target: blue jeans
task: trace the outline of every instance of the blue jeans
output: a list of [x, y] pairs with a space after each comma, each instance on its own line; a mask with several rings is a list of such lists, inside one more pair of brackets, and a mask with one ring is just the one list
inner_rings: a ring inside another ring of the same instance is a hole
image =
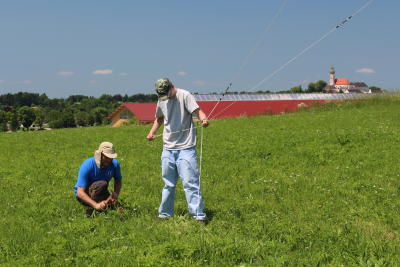
[[159, 209], [159, 217], [164, 218], [173, 216], [176, 184], [179, 176], [181, 178], [188, 206], [189, 212], [196, 220], [203, 220], [207, 217], [203, 210], [203, 202], [200, 190], [198, 165], [197, 162], [197, 156], [196, 147], [182, 150], [170, 150], [164, 149], [161, 156], [162, 166], [162, 178], [165, 184], [162, 193], [162, 200]]

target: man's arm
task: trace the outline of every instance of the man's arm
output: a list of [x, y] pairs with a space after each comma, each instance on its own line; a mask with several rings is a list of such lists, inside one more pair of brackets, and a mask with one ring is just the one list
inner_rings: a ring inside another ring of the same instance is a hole
[[112, 194], [112, 198], [115, 202], [116, 201], [118, 200], [118, 196], [119, 196], [122, 185], [122, 180], [114, 180], [114, 192]]
[[199, 108], [197, 108], [193, 113], [197, 116], [202, 123], [203, 128], [204, 127], [207, 127], [209, 124], [208, 119], [205, 113]]
[[85, 188], [81, 187], [77, 187], [77, 197], [88, 205], [96, 209], [96, 210], [100, 210], [104, 209], [107, 205], [106, 201], [102, 201], [98, 203], [89, 197], [85, 191]]
[[156, 118], [154, 121], [153, 125], [147, 136], [147, 138], [150, 142], [151, 141], [155, 139], [155, 136], [154, 136], [157, 131], [163, 123], [164, 121], [164, 117], [159, 117], [161, 118]]

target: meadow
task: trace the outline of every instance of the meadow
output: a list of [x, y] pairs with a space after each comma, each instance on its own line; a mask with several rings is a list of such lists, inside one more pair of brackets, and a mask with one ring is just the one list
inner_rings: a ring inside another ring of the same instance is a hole
[[[245, 117], [215, 121], [204, 131], [202, 189], [209, 220], [207, 225], [196, 222], [188, 215], [181, 183], [178, 183], [174, 217], [166, 222], [155, 219], [163, 185], [160, 175], [161, 138], [149, 143], [145, 138], [150, 126], [100, 127], [33, 132], [1, 133], [0, 138], [0, 266], [280, 266], [400, 266], [400, 119], [400, 96], [390, 96], [336, 104], [329, 104], [300, 112], [274, 116]], [[112, 141], [116, 147], [122, 168], [123, 186], [120, 199], [125, 209], [124, 215], [112, 210], [87, 219], [83, 207], [75, 200], [73, 189], [80, 164], [93, 153], [101, 141]]]

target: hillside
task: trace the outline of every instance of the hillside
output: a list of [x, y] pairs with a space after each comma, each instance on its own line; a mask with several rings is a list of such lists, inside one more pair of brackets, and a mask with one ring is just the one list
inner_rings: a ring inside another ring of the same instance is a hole
[[[50, 266], [87, 265], [134, 266], [187, 265], [239, 266], [256, 265], [288, 266], [325, 264], [338, 265], [397, 265], [400, 261], [400, 143], [400, 96], [391, 96], [335, 105], [331, 104], [302, 112], [277, 116], [263, 116], [215, 121], [204, 132], [202, 186], [206, 211], [211, 219], [207, 226], [195, 222], [188, 216], [181, 183], [178, 184], [174, 219], [167, 221], [159, 221], [155, 219], [163, 185], [160, 175], [161, 138], [151, 143], [145, 139], [149, 126], [122, 127], [118, 128], [100, 127], [33, 132], [1, 133], [0, 182], [0, 264], [8, 266]], [[105, 140], [113, 142], [116, 147], [122, 167], [123, 185], [121, 196], [126, 212], [122, 214], [113, 211], [86, 219], [82, 206], [74, 199], [73, 190], [80, 162], [92, 155], [99, 143]]]

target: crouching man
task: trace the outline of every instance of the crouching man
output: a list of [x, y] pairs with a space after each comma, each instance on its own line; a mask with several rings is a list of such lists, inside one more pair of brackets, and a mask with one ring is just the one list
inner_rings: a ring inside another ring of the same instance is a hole
[[[117, 156], [113, 144], [109, 142], [102, 142], [99, 147], [95, 152], [93, 157], [85, 160], [82, 164], [79, 170], [77, 182], [74, 187], [75, 195], [78, 201], [87, 207], [86, 214], [91, 215], [94, 210], [101, 211], [105, 210], [110, 204], [117, 205], [118, 198], [122, 185], [122, 179], [119, 162], [115, 159]], [[108, 188], [109, 181], [114, 177], [114, 192], [110, 195]]]

